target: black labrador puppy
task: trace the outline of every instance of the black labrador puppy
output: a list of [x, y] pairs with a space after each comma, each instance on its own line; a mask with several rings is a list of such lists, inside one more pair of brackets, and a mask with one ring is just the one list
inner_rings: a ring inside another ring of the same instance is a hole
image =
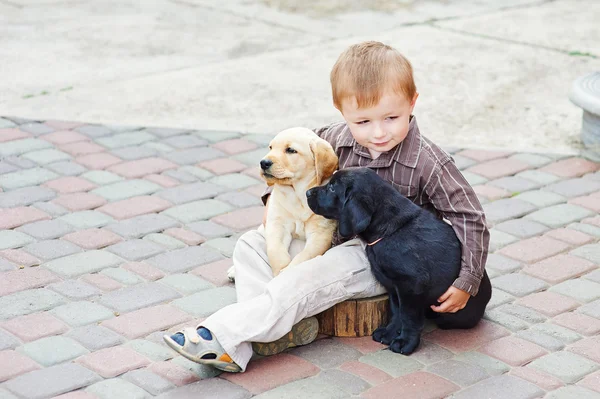
[[388, 325], [377, 329], [373, 335], [373, 340], [389, 345], [392, 351], [408, 355], [418, 347], [426, 316], [433, 318], [440, 328], [472, 328], [481, 319], [491, 295], [491, 285], [486, 273], [482, 281], [478, 295], [470, 298], [465, 308], [455, 313], [434, 313], [429, 305], [438, 305], [437, 299], [449, 288], [458, 276], [461, 263], [461, 245], [452, 227], [399, 193], [372, 170], [367, 168], [353, 168], [337, 171], [326, 185], [309, 189], [306, 194], [309, 206], [315, 213], [338, 221], [339, 234], [343, 237], [359, 236], [368, 243], [366, 251], [374, 276], [388, 291], [390, 298], [391, 319]]

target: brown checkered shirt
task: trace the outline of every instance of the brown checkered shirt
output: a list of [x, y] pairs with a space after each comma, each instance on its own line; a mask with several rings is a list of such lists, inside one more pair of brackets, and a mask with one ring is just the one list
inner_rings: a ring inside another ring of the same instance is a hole
[[[484, 271], [489, 245], [489, 235], [482, 207], [474, 191], [454, 163], [453, 159], [442, 149], [420, 134], [416, 119], [413, 115], [410, 120], [408, 136], [397, 146], [373, 160], [367, 148], [356, 143], [345, 122], [334, 123], [315, 130], [317, 134], [331, 144], [339, 158], [339, 168], [358, 167], [367, 167], [373, 169], [380, 177], [389, 182], [403, 195], [422, 207], [449, 221], [462, 245], [461, 270], [453, 285], [473, 295], [477, 294]], [[268, 189], [263, 196], [263, 202], [271, 191]]]

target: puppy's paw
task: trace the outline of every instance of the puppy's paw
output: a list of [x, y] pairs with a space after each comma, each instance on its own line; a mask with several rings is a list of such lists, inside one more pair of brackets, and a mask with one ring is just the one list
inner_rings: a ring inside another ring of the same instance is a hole
[[409, 355], [415, 351], [419, 345], [420, 341], [420, 334], [410, 335], [405, 334], [394, 338], [389, 346], [391, 351], [405, 355]]
[[235, 280], [235, 266], [231, 266], [227, 271], [227, 276], [230, 282], [234, 282]]
[[399, 333], [392, 325], [387, 325], [389, 326], [379, 328], [374, 331], [372, 337], [374, 341], [379, 342], [385, 345], [389, 345], [392, 341]]
[[272, 269], [273, 275], [275, 277], [285, 268], [290, 264], [291, 258], [287, 252], [281, 252], [283, 253], [270, 254], [269, 259], [270, 265]]

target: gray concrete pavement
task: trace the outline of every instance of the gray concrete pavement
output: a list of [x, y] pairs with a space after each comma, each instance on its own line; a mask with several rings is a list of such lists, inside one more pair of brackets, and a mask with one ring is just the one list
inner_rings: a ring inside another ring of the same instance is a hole
[[533, 1], [527, 0], [495, 1], [384, 1], [362, 2], [350, 0], [304, 1], [277, 0], [233, 1], [195, 0], [116, 1], [67, 0], [0, 0], [0, 110], [0, 114], [26, 117], [77, 120], [87, 122], [215, 129], [260, 133], [272, 133], [292, 125], [314, 126], [340, 118], [331, 104], [327, 75], [338, 54], [349, 44], [368, 39], [382, 40], [398, 48], [413, 61], [420, 95], [416, 111], [425, 134], [441, 144], [465, 147], [471, 146], [574, 153], [579, 147], [580, 110], [569, 102], [567, 96], [572, 81], [578, 76], [600, 68], [599, 2], [591, 0]]

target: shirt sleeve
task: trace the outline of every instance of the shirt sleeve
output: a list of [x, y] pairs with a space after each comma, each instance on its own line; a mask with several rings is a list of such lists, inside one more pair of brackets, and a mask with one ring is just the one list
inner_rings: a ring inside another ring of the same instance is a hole
[[444, 218], [451, 222], [453, 228], [462, 246], [461, 267], [458, 278], [454, 281], [453, 286], [465, 291], [474, 296], [478, 291], [481, 280], [483, 276], [489, 247], [489, 234], [483, 209], [473, 189], [452, 161], [448, 161], [441, 168], [437, 174], [432, 177], [424, 188], [433, 205]]

